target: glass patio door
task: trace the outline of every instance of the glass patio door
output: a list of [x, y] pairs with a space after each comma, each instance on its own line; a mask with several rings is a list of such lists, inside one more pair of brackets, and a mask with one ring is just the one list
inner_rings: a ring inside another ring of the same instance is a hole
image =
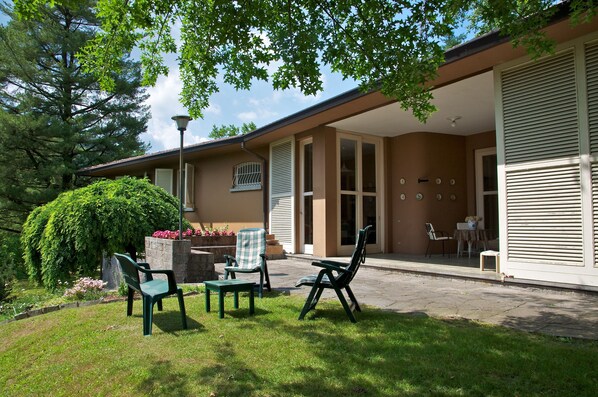
[[477, 215], [482, 217], [484, 228], [487, 232], [489, 240], [498, 238], [499, 232], [498, 190], [497, 165], [497, 161], [496, 148], [489, 148], [487, 149], [480, 149], [475, 151], [476, 199]]
[[348, 254], [352, 252], [355, 241], [357, 230], [368, 225], [373, 226], [367, 242], [369, 252], [379, 252], [381, 247], [378, 235], [380, 215], [381, 211], [380, 204], [381, 190], [379, 174], [379, 141], [374, 139], [368, 139], [358, 136], [342, 135], [339, 140], [339, 162], [338, 166], [339, 190], [339, 253]]
[[311, 138], [301, 142], [301, 216], [301, 252], [307, 254], [313, 254], [313, 144]]

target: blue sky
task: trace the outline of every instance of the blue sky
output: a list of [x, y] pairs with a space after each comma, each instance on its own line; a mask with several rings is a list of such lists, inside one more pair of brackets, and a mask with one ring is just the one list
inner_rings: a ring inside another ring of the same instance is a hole
[[[249, 91], [236, 91], [233, 87], [223, 83], [219, 85], [220, 92], [210, 97], [210, 107], [204, 111], [204, 118], [191, 121], [185, 134], [185, 145], [206, 141], [213, 125], [241, 125], [245, 122], [254, 122], [258, 128], [346, 91], [355, 88], [358, 84], [351, 80], [343, 81], [339, 74], [333, 74], [326, 68], [322, 76], [324, 91], [315, 96], [305, 96], [297, 89], [291, 89], [283, 91], [273, 90], [270, 84], [262, 81], [256, 82]], [[172, 65], [168, 77], [160, 77], [154, 87], [149, 87], [147, 91], [150, 96], [147, 103], [151, 108], [152, 119], [148, 122], [148, 131], [141, 137], [143, 141], [151, 144], [150, 152], [179, 147], [179, 134], [171, 118], [174, 114], [188, 114], [178, 99], [182, 88], [182, 84], [178, 76], [178, 70], [174, 62], [168, 62]]]

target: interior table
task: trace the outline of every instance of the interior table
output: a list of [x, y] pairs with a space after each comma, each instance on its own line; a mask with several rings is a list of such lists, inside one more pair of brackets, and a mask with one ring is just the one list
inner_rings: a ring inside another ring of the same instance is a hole
[[468, 255], [470, 259], [471, 257], [472, 247], [473, 243], [482, 243], [484, 250], [487, 250], [487, 243], [488, 243], [486, 231], [483, 229], [468, 229], [464, 230], [456, 229], [454, 232], [453, 238], [456, 240], [458, 245], [457, 254], [458, 258], [461, 255], [464, 244], [466, 242], [468, 246]]

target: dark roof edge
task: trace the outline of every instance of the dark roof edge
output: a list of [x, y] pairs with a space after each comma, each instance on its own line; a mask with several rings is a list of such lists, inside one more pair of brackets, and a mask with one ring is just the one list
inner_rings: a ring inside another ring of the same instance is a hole
[[[169, 149], [153, 153], [127, 158], [93, 166], [83, 168], [77, 171], [77, 174], [82, 175], [90, 175], [91, 172], [107, 170], [124, 166], [129, 166], [145, 162], [149, 160], [156, 160], [166, 158], [170, 156], [178, 155], [180, 148]], [[243, 136], [234, 136], [200, 143], [187, 146], [183, 148], [184, 153], [193, 153], [199, 151], [206, 150], [243, 142]]]
[[375, 91], [364, 92], [359, 88], [354, 88], [324, 101], [297, 112], [259, 128], [243, 136], [245, 142], [263, 135], [301, 120], [351, 101]]

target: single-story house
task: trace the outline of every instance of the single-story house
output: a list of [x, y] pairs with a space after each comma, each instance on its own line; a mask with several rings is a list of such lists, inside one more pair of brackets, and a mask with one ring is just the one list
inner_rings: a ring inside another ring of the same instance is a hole
[[[284, 246], [286, 252], [312, 254], [319, 257], [347, 255], [352, 251], [356, 230], [370, 223], [375, 228], [368, 242], [368, 253], [424, 254], [428, 241], [423, 224], [431, 221], [436, 228], [451, 231], [469, 215], [479, 215], [501, 254], [501, 271], [518, 278], [598, 287], [598, 25], [598, 21], [572, 27], [564, 8], [544, 30], [558, 43], [556, 53], [534, 61], [495, 31], [447, 51], [445, 61], [431, 85], [437, 110], [424, 125], [382, 93], [352, 90], [244, 135], [185, 147], [185, 217], [197, 227], [217, 227], [228, 225], [233, 230], [264, 225]], [[81, 171], [87, 175], [112, 178], [122, 175], [146, 177], [177, 196], [179, 152], [178, 148], [91, 167]]]

